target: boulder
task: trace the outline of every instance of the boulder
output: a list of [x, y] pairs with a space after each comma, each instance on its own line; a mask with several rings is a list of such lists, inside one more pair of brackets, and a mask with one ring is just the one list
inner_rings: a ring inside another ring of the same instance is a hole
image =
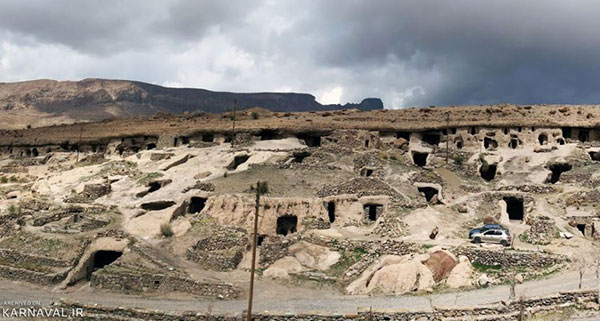
[[276, 261], [272, 264], [263, 272], [263, 276], [274, 278], [290, 279], [289, 273], [297, 273], [306, 270], [295, 257], [287, 256]]
[[451, 288], [457, 288], [471, 286], [472, 284], [472, 280], [473, 268], [469, 260], [466, 256], [460, 256], [458, 260], [459, 262], [452, 270], [448, 276], [446, 280], [446, 284]]
[[482, 274], [477, 280], [477, 285], [480, 287], [486, 287], [492, 282], [486, 274]]
[[338, 261], [341, 255], [337, 252], [333, 251], [326, 247], [317, 245], [304, 241], [300, 241], [289, 248], [289, 252], [303, 265], [311, 269], [326, 270]]

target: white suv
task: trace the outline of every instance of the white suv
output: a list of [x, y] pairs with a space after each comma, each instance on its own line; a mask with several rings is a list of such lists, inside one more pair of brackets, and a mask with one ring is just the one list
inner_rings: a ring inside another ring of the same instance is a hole
[[479, 243], [483, 242], [490, 243], [495, 243], [500, 244], [504, 246], [508, 246], [511, 244], [512, 238], [508, 230], [506, 229], [492, 229], [482, 232], [473, 234], [472, 238], [474, 243]]

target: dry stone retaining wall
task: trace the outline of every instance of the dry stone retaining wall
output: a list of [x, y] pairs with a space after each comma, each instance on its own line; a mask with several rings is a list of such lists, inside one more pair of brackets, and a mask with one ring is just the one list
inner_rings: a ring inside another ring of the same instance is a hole
[[503, 267], [512, 267], [516, 266], [534, 268], [542, 268], [554, 265], [560, 264], [566, 261], [565, 257], [539, 253], [512, 251], [514, 250], [490, 250], [465, 247], [458, 247], [451, 250], [451, 252], [457, 256], [462, 255], [467, 256], [470, 262], [491, 266], [500, 265]]

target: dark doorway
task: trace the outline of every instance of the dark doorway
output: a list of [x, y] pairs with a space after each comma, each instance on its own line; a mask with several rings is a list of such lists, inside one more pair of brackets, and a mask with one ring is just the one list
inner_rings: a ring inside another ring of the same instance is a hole
[[485, 137], [484, 140], [484, 148], [487, 149], [494, 149], [498, 147], [498, 145], [497, 141], [488, 137]]
[[33, 148], [32, 151], [32, 155], [35, 157], [37, 157], [39, 154], [38, 150], [36, 149], [38, 148]]
[[593, 161], [600, 161], [600, 152], [592, 151], [590, 152], [588, 152], [588, 153]]
[[402, 138], [410, 142], [411, 132], [404, 131], [400, 131], [396, 133], [396, 138]]
[[296, 138], [304, 140], [305, 144], [309, 147], [317, 147], [321, 146], [321, 136], [316, 135], [300, 134], [296, 136], [298, 137]]
[[480, 173], [482, 178], [487, 181], [492, 181], [495, 177], [497, 169], [497, 165], [493, 164], [488, 164], [487, 166], [483, 164], [480, 168]]
[[175, 136], [173, 145], [174, 147], [178, 146], [178, 141], [179, 141], [177, 137], [176, 138]]
[[523, 200], [523, 199], [512, 196], [508, 196], [503, 198], [507, 205], [506, 211], [507, 211], [509, 218], [509, 220], [523, 220], [524, 213]]
[[422, 167], [426, 166], [427, 164], [428, 153], [420, 152], [413, 151], [413, 161], [415, 164], [416, 165]]
[[563, 127], [562, 130], [562, 136], [566, 139], [567, 139], [571, 138], [572, 132], [572, 128], [568, 127]]
[[235, 156], [234, 159], [227, 167], [228, 170], [233, 170], [237, 169], [238, 166], [246, 162], [250, 157], [249, 155], [237, 155], [239, 156]]
[[296, 233], [298, 220], [297, 216], [291, 215], [286, 215], [284, 216], [278, 217], [277, 220], [276, 233], [285, 236], [292, 233]]
[[210, 133], [205, 133], [204, 135], [203, 133], [201, 140], [204, 142], [213, 142], [214, 140], [214, 135]]
[[165, 209], [172, 206], [176, 204], [174, 201], [157, 201], [153, 202], [145, 203], [141, 204], [141, 208], [145, 210], [151, 211], [155, 211]]
[[518, 139], [516, 138], [511, 138], [510, 142], [509, 143], [509, 147], [513, 149], [516, 149], [518, 147], [519, 143]]
[[458, 149], [462, 149], [464, 145], [464, 143], [462, 137], [457, 137], [457, 139], [456, 137], [454, 141], [456, 145], [457, 150]]
[[372, 204], [365, 204], [363, 208], [365, 213], [367, 217], [370, 221], [376, 221], [379, 215], [382, 211], [383, 207], [382, 205]]
[[261, 140], [272, 140], [277, 138], [278, 134], [279, 133], [275, 130], [269, 129], [262, 129], [261, 131], [260, 129], [259, 135]]
[[556, 163], [550, 165], [549, 168], [550, 169], [552, 173], [549, 179], [549, 182], [553, 184], [557, 183], [560, 179], [561, 174], [566, 171], [568, 171], [572, 169], [572, 165], [567, 163]]
[[546, 145], [548, 142], [548, 136], [545, 134], [543, 133], [538, 136], [538, 141], [540, 144], [541, 145]]
[[294, 152], [293, 155], [293, 162], [298, 163], [302, 163], [306, 157], [310, 156], [312, 154], [309, 152], [305, 151], [301, 151], [299, 152]]
[[509, 132], [509, 129], [507, 128], [503, 128], [503, 132], [506, 136]]
[[189, 206], [188, 213], [192, 214], [199, 213], [202, 211], [205, 206], [207, 199], [202, 197], [191, 197]]
[[93, 258], [93, 262], [91, 268], [88, 269], [87, 279], [90, 280], [92, 272], [102, 268], [112, 263], [122, 256], [122, 252], [119, 251], [101, 250], [94, 253]]
[[425, 132], [422, 137], [422, 141], [427, 144], [432, 145], [438, 145], [440, 142], [440, 133], [438, 132]]
[[577, 224], [576, 226], [578, 230], [582, 233], [583, 236], [585, 236], [585, 232], [586, 224]]
[[430, 203], [433, 198], [433, 197], [438, 195], [438, 190], [432, 187], [418, 187], [418, 189], [419, 193], [423, 193], [427, 202]]
[[257, 235], [257, 246], [261, 246], [264, 241], [266, 237], [266, 235]]
[[156, 149], [157, 145], [154, 143], [151, 143], [147, 144], [146, 148], [147, 150], [151, 150]]
[[476, 135], [477, 133], [477, 131], [475, 127], [470, 127], [470, 131], [469, 131], [471, 135]]
[[365, 148], [368, 148], [369, 146], [369, 140], [365, 140]]
[[335, 204], [333, 201], [329, 201], [331, 202], [328, 202], [327, 207], [328, 212], [329, 222], [332, 223], [335, 221]]
[[190, 141], [189, 137], [181, 137], [181, 142], [184, 146], [185, 145], [190, 143]]
[[589, 130], [585, 129], [579, 129], [578, 138], [581, 142], [585, 142], [589, 140]]
[[371, 177], [373, 175], [374, 171], [373, 169], [369, 168], [363, 168], [361, 171], [361, 176], [367, 177]]
[[557, 138], [557, 143], [560, 145], [565, 145], [565, 139], [563, 138]]

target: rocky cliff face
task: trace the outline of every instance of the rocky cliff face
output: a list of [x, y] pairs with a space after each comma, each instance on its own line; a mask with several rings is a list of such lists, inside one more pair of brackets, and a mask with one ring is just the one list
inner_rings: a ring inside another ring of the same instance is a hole
[[366, 109], [383, 109], [382, 100], [369, 98], [358, 104], [334, 105], [320, 105], [311, 94], [291, 93], [243, 93], [215, 92], [202, 89], [182, 88], [170, 88], [139, 82], [118, 80], [87, 79], [75, 82], [69, 81], [38, 80], [14, 83], [0, 83], [0, 114], [13, 114], [42, 115], [46, 117], [65, 117], [75, 121], [91, 121], [117, 117], [148, 116], [160, 111], [180, 114], [186, 111], [193, 112], [200, 111], [218, 113], [230, 110], [235, 99], [239, 109], [260, 107], [274, 111], [309, 111], [328, 110], [355, 107]]

